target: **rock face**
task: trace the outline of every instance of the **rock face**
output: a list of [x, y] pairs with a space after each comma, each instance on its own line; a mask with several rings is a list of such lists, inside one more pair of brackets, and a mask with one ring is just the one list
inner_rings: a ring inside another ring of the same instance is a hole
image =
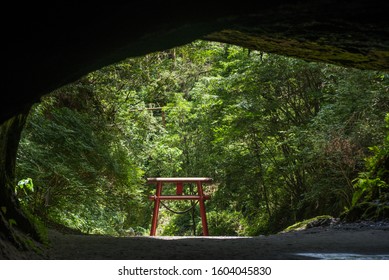
[[387, 4], [375, 1], [371, 2], [319, 1], [312, 1], [307, 3], [295, 3], [283, 5], [275, 9], [263, 10], [257, 14], [252, 14], [246, 17], [238, 19], [228, 28], [205, 36], [206, 39], [225, 42], [263, 51], [302, 58], [307, 60], [324, 62], [363, 69], [388, 70], [389, 56], [389, 22], [384, 14], [387, 9]]
[[[1, 203], [10, 207], [14, 206], [12, 195], [14, 165], [18, 143], [11, 143], [11, 139], [19, 139], [20, 127], [15, 130], [9, 129], [20, 117], [20, 113], [27, 112], [31, 105], [39, 100], [42, 95], [73, 81], [94, 70], [132, 56], [137, 56], [188, 43], [197, 39], [215, 40], [262, 51], [298, 57], [308, 60], [334, 63], [346, 66], [389, 71], [389, 21], [387, 16], [389, 5], [387, 0], [362, 0], [358, 1], [330, 0], [288, 0], [254, 1], [242, 0], [236, 3], [228, 4], [224, 1], [203, 6], [199, 3], [167, 0], [156, 3], [152, 1], [129, 1], [119, 4], [66, 2], [56, 1], [55, 4], [45, 5], [34, 2], [30, 4], [8, 3], [2, 22], [5, 30], [2, 34], [3, 52], [2, 62], [3, 72], [0, 101], [0, 149], [2, 153], [0, 164], [0, 193], [4, 194]], [[5, 225], [7, 217], [1, 215], [0, 226], [9, 227]]]
[[304, 0], [241, 1], [231, 4], [224, 2], [202, 5], [194, 2], [183, 5], [181, 1], [168, 0], [158, 4], [151, 1], [129, 1], [132, 3], [112, 5], [94, 3], [93, 5], [66, 3], [39, 7], [35, 2], [31, 7], [26, 5], [10, 6], [7, 12], [12, 21], [3, 24], [8, 27], [2, 44], [6, 44], [6, 50], [3, 54], [3, 66], [6, 73], [0, 103], [0, 124], [4, 121], [39, 100], [40, 96], [77, 79], [91, 71], [131, 56], [136, 56], [188, 43], [199, 38], [224, 42], [262, 51], [298, 57], [308, 60], [327, 62], [364, 69], [389, 70], [389, 20], [387, 20], [388, 0], [361, 0], [357, 1], [331, 0], [308, 1]]

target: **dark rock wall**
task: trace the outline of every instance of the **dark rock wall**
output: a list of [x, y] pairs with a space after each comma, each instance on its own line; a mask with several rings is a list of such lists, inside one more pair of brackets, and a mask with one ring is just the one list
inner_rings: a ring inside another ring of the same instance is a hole
[[389, 21], [387, 17], [389, 10], [389, 2], [384, 0], [352, 1], [337, 0], [301, 1], [291, 0], [253, 1], [243, 0], [229, 4], [223, 1], [205, 5], [196, 2], [168, 1], [130, 1], [126, 4], [100, 4], [96, 2], [91, 5], [69, 2], [62, 4], [36, 6], [35, 1], [31, 4], [10, 4], [6, 11], [8, 17], [1, 20], [6, 28], [3, 41], [6, 47], [3, 53], [3, 73], [2, 93], [0, 97], [0, 123], [16, 114], [22, 109], [38, 101], [40, 97], [63, 85], [74, 81], [89, 72], [131, 56], [136, 56], [188, 43], [199, 38], [224, 42], [259, 50], [303, 58], [307, 60], [321, 61], [365, 69], [389, 70]]
[[277, 9], [271, 9], [236, 20], [228, 29], [204, 36], [208, 39], [235, 44], [254, 49], [291, 56], [298, 57], [312, 61], [318, 61], [363, 69], [389, 70], [389, 22], [387, 18], [388, 4], [373, 1], [367, 3], [363, 1], [312, 1], [307, 3], [295, 3], [283, 5]]

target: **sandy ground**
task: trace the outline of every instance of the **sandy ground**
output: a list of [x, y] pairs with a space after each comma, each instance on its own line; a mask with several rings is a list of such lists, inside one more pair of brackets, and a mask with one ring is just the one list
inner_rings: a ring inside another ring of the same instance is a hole
[[353, 224], [330, 227], [320, 227], [294, 232], [277, 234], [268, 236], [250, 237], [225, 237], [221, 236], [215, 237], [120, 237], [120, 238], [104, 236], [65, 234], [52, 230], [49, 233], [52, 246], [48, 253], [49, 259], [80, 259], [84, 260], [91, 259], [138, 260], [169, 259], [182, 259], [186, 260], [195, 259], [206, 259], [213, 260], [232, 259], [249, 260], [262, 259], [274, 260], [313, 259], [382, 259], [389, 260], [389, 223], [377, 225], [373, 224]]

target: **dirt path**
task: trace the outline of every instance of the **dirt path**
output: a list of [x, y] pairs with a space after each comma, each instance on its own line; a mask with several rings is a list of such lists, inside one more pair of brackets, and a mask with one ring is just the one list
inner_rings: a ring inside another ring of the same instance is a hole
[[52, 246], [49, 252], [50, 259], [114, 259], [118, 260], [129, 259], [237, 259], [310, 259], [314, 258], [337, 259], [389, 259], [389, 224], [377, 226], [344, 225], [339, 227], [326, 227], [314, 228], [302, 231], [272, 235], [246, 238], [222, 237], [125, 237], [118, 238], [106, 236], [76, 235], [63, 234], [57, 231], [50, 231], [50, 237]]

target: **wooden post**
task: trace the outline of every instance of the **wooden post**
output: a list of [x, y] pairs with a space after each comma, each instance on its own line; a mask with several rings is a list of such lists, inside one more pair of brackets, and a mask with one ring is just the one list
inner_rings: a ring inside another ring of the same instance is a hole
[[156, 191], [156, 196], [154, 202], [154, 208], [152, 222], [150, 236], [154, 236], [156, 235], [156, 231], [158, 220], [159, 211], [160, 203], [160, 198], [162, 191], [162, 182], [158, 182], [157, 184]]
[[204, 200], [205, 200], [203, 191], [202, 187], [202, 183], [201, 181], [197, 181], [197, 183], [198, 195], [200, 196], [199, 201], [200, 213], [202, 224], [203, 232], [203, 236], [207, 236], [209, 235], [208, 230], [208, 228], [206, 216], [206, 212]]

